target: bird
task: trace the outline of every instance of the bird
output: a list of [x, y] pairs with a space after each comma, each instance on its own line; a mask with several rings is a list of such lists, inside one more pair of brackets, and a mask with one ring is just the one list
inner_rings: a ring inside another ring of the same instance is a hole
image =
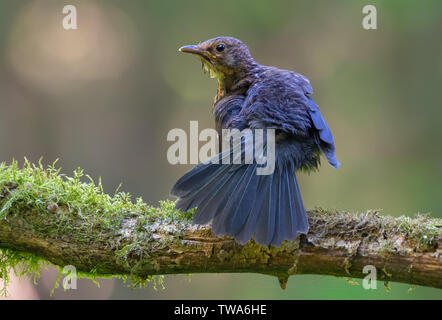
[[337, 169], [341, 165], [336, 157], [334, 138], [317, 105], [312, 97], [313, 89], [308, 79], [299, 73], [259, 64], [253, 59], [247, 46], [241, 41], [233, 37], [219, 36], [194, 45], [187, 45], [179, 48], [180, 52], [194, 55], [201, 60], [202, 68], [218, 81], [217, 92], [213, 104], [213, 112], [216, 129], [220, 135], [223, 129], [252, 130], [275, 130], [275, 165], [272, 174], [257, 175], [258, 163], [217, 163], [203, 162], [198, 164], [180, 178], [172, 188], [170, 194], [178, 199], [175, 208], [183, 212], [196, 208], [192, 223], [202, 225], [212, 222], [212, 230], [215, 236], [223, 235], [233, 237], [235, 241], [243, 245], [253, 238], [256, 243], [265, 246], [280, 247], [284, 240], [292, 241], [299, 235], [308, 233], [309, 225], [296, 176], [297, 172], [307, 172], [318, 171], [321, 154], [325, 156], [331, 166]]

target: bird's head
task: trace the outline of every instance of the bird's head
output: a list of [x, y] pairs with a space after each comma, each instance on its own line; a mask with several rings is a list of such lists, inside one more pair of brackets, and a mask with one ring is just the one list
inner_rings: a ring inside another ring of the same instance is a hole
[[231, 37], [217, 37], [195, 45], [190, 45], [179, 48], [179, 52], [190, 53], [196, 55], [201, 59], [203, 68], [205, 72], [210, 72], [210, 76], [221, 81], [227, 78], [238, 77], [245, 73], [255, 64], [246, 45], [239, 40]]

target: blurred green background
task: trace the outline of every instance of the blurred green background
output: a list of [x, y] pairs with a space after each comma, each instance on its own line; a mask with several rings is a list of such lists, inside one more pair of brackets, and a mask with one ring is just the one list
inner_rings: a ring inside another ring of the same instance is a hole
[[[26, 1], [0, 0], [0, 162], [26, 158], [36, 162], [42, 155], [46, 164], [59, 157], [64, 174], [81, 165], [93, 178], [102, 177], [106, 192], [113, 192], [121, 181], [124, 189], [152, 204], [169, 196], [170, 187], [190, 166], [172, 166], [167, 161], [167, 132], [173, 128], [188, 129], [190, 120], [198, 120], [200, 129], [213, 127], [211, 107], [217, 83], [204, 76], [196, 59], [178, 53], [177, 48], [220, 35], [234, 36], [244, 41], [258, 62], [296, 71], [308, 77], [315, 90], [314, 97], [334, 134], [341, 168], [336, 171], [324, 163], [319, 173], [299, 176], [305, 207], [321, 206], [356, 211], [381, 208], [389, 215], [413, 215], [417, 212], [429, 212], [434, 216], [442, 217], [442, 168], [441, 164], [442, 112], [442, 1], [329, 1], [235, 1], [113, 1], [109, 0], [71, 1]], [[286, 291], [281, 290], [276, 278], [253, 274], [193, 275], [191, 281], [185, 276], [166, 276], [164, 290], [155, 291], [152, 286], [133, 290], [119, 280], [100, 280], [101, 289], [89, 280], [79, 280], [78, 289], [65, 292], [60, 287], [49, 297], [56, 274], [50, 267], [35, 286], [28, 280], [15, 281], [10, 288], [11, 298], [70, 299], [84, 298], [185, 299], [211, 298], [230, 299], [329, 299], [442, 299], [442, 290], [419, 287], [409, 292], [410, 285], [393, 283], [389, 293], [380, 282], [377, 290], [364, 290], [361, 285], [350, 285], [344, 278], [304, 275], [290, 277]], [[62, 28], [62, 7], [67, 4], [77, 5], [79, 29], [67, 31]], [[362, 29], [362, 7], [367, 4], [376, 4], [378, 30]]]

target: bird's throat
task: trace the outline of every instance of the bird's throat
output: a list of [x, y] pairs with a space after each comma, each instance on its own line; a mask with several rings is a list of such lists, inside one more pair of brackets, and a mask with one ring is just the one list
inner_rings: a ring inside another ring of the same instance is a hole
[[236, 94], [241, 93], [238, 91], [244, 90], [243, 85], [247, 79], [247, 75], [243, 72], [235, 72], [234, 70], [217, 66], [215, 66], [205, 59], [201, 58], [202, 66], [204, 73], [209, 73], [210, 77], [217, 79], [218, 83], [217, 94], [214, 100], [214, 104], [215, 104], [227, 95], [232, 94]]
[[246, 93], [249, 87], [252, 82], [251, 78], [243, 75], [233, 74], [228, 75], [224, 74], [221, 78], [217, 78], [218, 82], [217, 94], [215, 98], [215, 104], [224, 97], [228, 95], [241, 95]]

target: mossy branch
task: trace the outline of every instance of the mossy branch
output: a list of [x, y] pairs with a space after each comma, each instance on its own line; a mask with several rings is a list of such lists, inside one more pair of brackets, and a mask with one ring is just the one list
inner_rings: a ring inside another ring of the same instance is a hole
[[158, 208], [147, 205], [139, 198], [133, 201], [128, 193], [117, 192], [112, 197], [104, 193], [100, 183], [96, 184], [90, 179], [85, 183], [82, 170], [75, 171], [73, 177], [63, 176], [54, 165], [45, 168], [40, 164], [36, 166], [26, 162], [23, 168], [19, 168], [16, 162], [0, 165], [0, 277], [7, 279], [8, 270], [22, 264], [22, 273], [38, 273], [40, 264], [49, 262], [57, 266], [73, 265], [81, 275], [92, 277], [129, 276], [137, 282], [151, 279], [155, 275], [199, 273], [222, 273], [241, 272], [277, 275], [283, 288], [289, 276], [295, 274], [319, 274], [361, 279], [367, 275], [362, 272], [365, 265], [375, 265], [378, 280], [390, 281], [442, 288], [442, 219], [431, 218], [425, 215], [419, 215], [415, 218], [381, 216], [376, 210], [358, 214], [318, 209], [308, 210], [310, 232], [293, 242], [285, 241], [280, 248], [260, 246], [252, 241], [243, 246], [226, 237], [214, 238], [209, 226], [196, 226], [190, 223], [192, 212], [181, 213], [174, 210], [174, 202], [163, 201]]

